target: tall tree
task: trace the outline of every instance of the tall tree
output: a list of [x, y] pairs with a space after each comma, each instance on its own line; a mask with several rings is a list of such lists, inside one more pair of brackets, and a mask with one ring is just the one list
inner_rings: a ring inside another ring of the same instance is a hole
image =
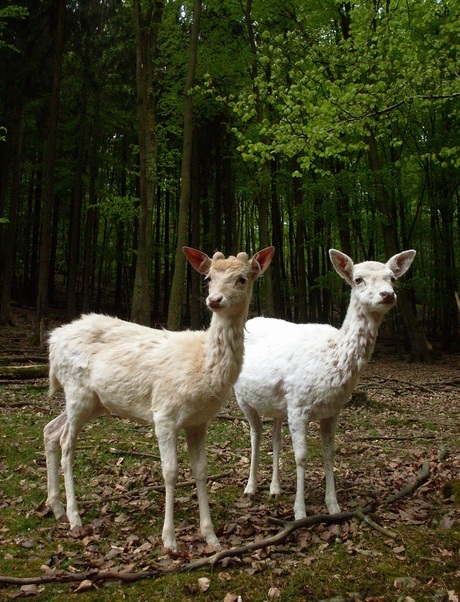
[[49, 105], [47, 138], [45, 147], [44, 166], [44, 176], [42, 200], [42, 215], [39, 254], [39, 267], [34, 334], [34, 342], [43, 345], [44, 320], [48, 317], [49, 303], [50, 269], [50, 260], [54, 195], [55, 173], [57, 150], [57, 139], [59, 116], [60, 93], [63, 57], [65, 42], [65, 27], [66, 5], [65, 0], [54, 0], [50, 5], [50, 31], [55, 31], [53, 79]]
[[190, 36], [188, 69], [184, 89], [184, 112], [183, 143], [181, 177], [181, 186], [179, 212], [177, 224], [177, 238], [174, 271], [169, 302], [167, 328], [173, 330], [179, 330], [181, 326], [185, 264], [185, 257], [182, 251], [182, 247], [187, 245], [188, 239], [189, 215], [191, 188], [191, 178], [193, 131], [194, 124], [192, 88], [194, 84], [198, 57], [198, 46], [202, 1], [194, 0], [193, 9], [193, 18]]
[[141, 324], [150, 325], [151, 299], [151, 277], [153, 222], [155, 199], [157, 148], [156, 129], [156, 105], [154, 91], [154, 61], [157, 48], [158, 31], [164, 8], [164, 2], [160, 0], [133, 0], [135, 32], [137, 108], [139, 152], [140, 215], [138, 229], [137, 257], [130, 319]]

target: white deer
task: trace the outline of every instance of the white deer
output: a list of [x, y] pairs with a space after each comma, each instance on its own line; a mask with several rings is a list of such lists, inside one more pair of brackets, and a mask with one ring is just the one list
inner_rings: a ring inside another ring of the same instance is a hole
[[[201, 534], [209, 545], [219, 546], [210, 515], [207, 491], [207, 464], [205, 442], [208, 424], [225, 404], [242, 367], [244, 347], [244, 331], [254, 280], [266, 270], [273, 256], [274, 248], [269, 246], [249, 259], [245, 252], [226, 258], [219, 251], [210, 259], [205, 253], [185, 246], [183, 251], [191, 265], [199, 272], [205, 275], [210, 287], [206, 305], [213, 312], [209, 330], [175, 332], [154, 329], [98, 314], [90, 314], [54, 330], [49, 337], [50, 395], [61, 385], [64, 390], [66, 403], [65, 411], [45, 426], [44, 435], [48, 480], [48, 503], [57, 519], [69, 521], [71, 529], [82, 525], [74, 490], [73, 467], [76, 442], [82, 428], [89, 420], [105, 414], [113, 414], [145, 423], [153, 423], [159, 446], [166, 493], [164, 525], [162, 535], [164, 547], [176, 550], [174, 523], [174, 491], [178, 475], [177, 442], [179, 431], [184, 430], [198, 496]], [[59, 447], [62, 452], [61, 464], [64, 475], [67, 509], [60, 500], [59, 481]]]
[[334, 471], [334, 440], [337, 423], [342, 409], [348, 401], [363, 370], [369, 361], [373, 352], [379, 327], [384, 316], [397, 303], [393, 282], [408, 270], [416, 254], [414, 250], [405, 251], [394, 256], [385, 263], [367, 261], [354, 265], [352, 260], [342, 252], [332, 249], [328, 252], [336, 271], [351, 287], [350, 303], [341, 329], [326, 324], [294, 324], [281, 320], [266, 318], [254, 318], [246, 323], [244, 365], [235, 387], [236, 398], [250, 425], [252, 450], [249, 480], [245, 489], [245, 495], [253, 495], [257, 487], [257, 476], [262, 428], [261, 415], [273, 418], [273, 469], [270, 495], [280, 494], [279, 471], [279, 459], [282, 421], [287, 417], [297, 469], [297, 484], [294, 508], [295, 520], [306, 516], [304, 485], [307, 454], [306, 434], [309, 422], [319, 421], [322, 441], [326, 486], [325, 502], [330, 514], [341, 512], [335, 492]]

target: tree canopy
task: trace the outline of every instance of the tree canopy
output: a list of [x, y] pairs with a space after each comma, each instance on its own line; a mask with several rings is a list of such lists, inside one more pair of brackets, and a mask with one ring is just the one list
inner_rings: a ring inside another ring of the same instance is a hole
[[253, 252], [270, 243], [277, 248], [275, 263], [255, 292], [253, 311], [292, 320], [341, 322], [347, 293], [333, 273], [326, 251], [334, 246], [358, 260], [385, 259], [403, 249], [416, 248], [418, 256], [400, 289], [399, 319], [388, 320], [401, 352], [408, 349], [416, 359], [427, 359], [432, 344], [447, 352], [459, 350], [458, 266], [460, 261], [460, 133], [460, 80], [459, 76], [460, 6], [455, 0], [369, 0], [348, 2], [300, 0], [213, 0], [207, 3], [154, 0], [42, 0], [10, 0], [0, 11], [0, 294], [0, 322], [10, 321], [12, 301], [36, 307], [37, 331], [51, 311], [62, 310], [67, 320], [87, 310], [104, 311], [147, 323], [199, 326], [206, 321], [198, 275], [181, 272], [174, 274], [182, 241], [208, 252]]

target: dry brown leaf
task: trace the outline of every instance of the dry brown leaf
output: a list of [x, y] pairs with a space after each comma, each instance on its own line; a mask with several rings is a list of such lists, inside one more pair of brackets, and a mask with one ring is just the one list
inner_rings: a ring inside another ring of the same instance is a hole
[[279, 588], [275, 587], [271, 587], [269, 590], [268, 594], [268, 598], [270, 601], [278, 599], [281, 595], [281, 591]]
[[210, 585], [210, 581], [209, 578], [205, 577], [203, 577], [198, 579], [198, 586], [200, 590], [200, 591], [205, 592], [209, 589]]

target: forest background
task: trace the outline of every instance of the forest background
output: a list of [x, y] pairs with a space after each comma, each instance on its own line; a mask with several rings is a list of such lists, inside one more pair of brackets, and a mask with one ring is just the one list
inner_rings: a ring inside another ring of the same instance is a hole
[[387, 322], [400, 351], [419, 361], [430, 359], [433, 351], [454, 352], [460, 350], [458, 280], [460, 256], [460, 3], [456, 0], [364, 0], [357, 2], [298, 0], [193, 0], [1, 0], [0, 11], [0, 324], [11, 323], [13, 302], [35, 307], [35, 339], [39, 343], [50, 311], [58, 310], [67, 321], [84, 311], [102, 311], [145, 324], [200, 328], [207, 320], [199, 276], [187, 271], [181, 249], [185, 243], [211, 254], [218, 249], [229, 255], [244, 250], [251, 254], [270, 243], [276, 247], [276, 260], [255, 291], [254, 312], [297, 321], [326, 321], [338, 324], [346, 308], [348, 292], [330, 266], [327, 249], [337, 247], [356, 260], [385, 259], [404, 249], [415, 248], [418, 256], [399, 290], [398, 309]]

